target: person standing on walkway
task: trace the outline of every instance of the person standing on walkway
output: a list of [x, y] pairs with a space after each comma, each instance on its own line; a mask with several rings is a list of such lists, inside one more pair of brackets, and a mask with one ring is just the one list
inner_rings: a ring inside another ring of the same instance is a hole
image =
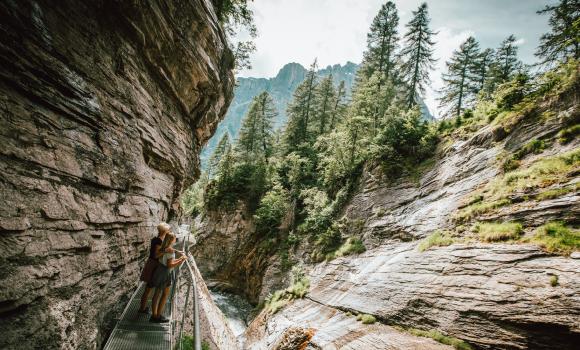
[[[166, 234], [170, 232], [172, 226], [162, 221], [157, 227], [158, 235], [151, 240], [149, 255], [141, 274], [140, 280], [146, 283], [146, 288], [141, 298], [139, 313], [148, 313], [147, 303], [150, 294], [153, 288], [151, 285], [151, 281], [153, 274], [159, 263], [159, 259], [164, 253], [161, 249], [162, 244]], [[172, 253], [172, 250], [168, 251]]]
[[156, 288], [153, 298], [152, 307], [152, 315], [149, 322], [164, 323], [170, 321], [162, 316], [170, 289], [170, 287], [175, 278], [173, 269], [183, 263], [187, 258], [183, 252], [179, 252], [182, 256], [178, 258], [175, 257], [175, 252], [173, 249], [169, 252], [176, 240], [176, 236], [171, 232], [166, 233], [162, 244], [160, 250], [163, 254], [159, 261], [159, 264], [155, 270], [150, 285]]

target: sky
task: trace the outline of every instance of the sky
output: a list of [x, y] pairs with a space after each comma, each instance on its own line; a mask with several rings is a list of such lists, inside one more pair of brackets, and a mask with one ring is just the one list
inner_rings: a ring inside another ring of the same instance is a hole
[[[258, 50], [251, 55], [252, 69], [239, 72], [238, 77], [273, 77], [285, 63], [296, 62], [308, 67], [316, 57], [320, 67], [350, 61], [360, 64], [366, 45], [366, 36], [373, 18], [386, 0], [254, 0], [251, 4], [259, 34], [255, 41]], [[424, 98], [432, 113], [439, 116], [437, 92], [442, 86], [441, 74], [445, 71], [445, 62], [466, 38], [472, 35], [479, 41], [482, 48], [496, 48], [509, 34], [514, 34], [518, 40], [520, 58], [526, 63], [535, 63], [534, 53], [541, 35], [549, 30], [547, 15], [539, 16], [535, 12], [554, 0], [428, 0], [432, 29], [438, 33], [435, 38], [435, 56], [438, 60], [434, 71], [430, 73], [431, 80]], [[406, 32], [405, 25], [422, 1], [417, 0], [395, 0], [400, 19], [400, 37]], [[243, 32], [239, 38], [245, 38]]]

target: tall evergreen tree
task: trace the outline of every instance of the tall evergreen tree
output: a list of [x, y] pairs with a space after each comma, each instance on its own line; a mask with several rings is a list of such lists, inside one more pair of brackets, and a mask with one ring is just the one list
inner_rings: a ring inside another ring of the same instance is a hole
[[248, 112], [244, 118], [237, 143], [237, 147], [246, 159], [254, 160], [259, 159], [266, 161], [271, 153], [271, 141], [273, 130], [273, 120], [277, 114], [273, 101], [268, 93], [265, 91], [254, 97]]
[[477, 59], [474, 63], [474, 76], [477, 82], [475, 91], [476, 93], [483, 89], [486, 81], [488, 79], [490, 67], [493, 61], [494, 53], [493, 49], [487, 48], [480, 53]]
[[288, 122], [285, 132], [286, 154], [294, 151], [303, 141], [309, 141], [309, 123], [314, 111], [314, 98], [317, 81], [316, 69], [318, 68], [316, 59], [307, 73], [304, 81], [298, 85], [287, 108]]
[[318, 124], [318, 129], [317, 134], [320, 135], [326, 132], [331, 118], [332, 110], [334, 101], [336, 98], [336, 92], [333, 83], [332, 74], [330, 74], [321, 81], [316, 88], [315, 94], [316, 100], [316, 117]]
[[372, 22], [369, 33], [367, 35], [367, 50], [365, 53], [365, 65], [367, 78], [374, 73], [378, 73], [379, 78], [377, 86], [379, 92], [383, 84], [391, 78], [391, 73], [394, 68], [395, 54], [397, 48], [398, 34], [397, 26], [398, 28], [399, 19], [396, 7], [393, 1], [389, 1], [383, 5]]
[[214, 173], [217, 169], [221, 159], [225, 152], [230, 146], [229, 133], [225, 132], [219, 142], [211, 156], [209, 160], [208, 169], [208, 174], [210, 177], [214, 175]]
[[549, 24], [551, 28], [551, 32], [542, 35], [540, 39], [540, 45], [537, 50], [536, 55], [543, 59], [542, 63], [551, 63], [559, 59], [565, 59], [569, 57], [580, 59], [580, 0], [562, 0], [556, 5], [546, 5], [544, 9], [536, 12], [539, 14], [550, 14]]
[[436, 33], [429, 29], [430, 17], [429, 19], [427, 3], [422, 3], [417, 11], [413, 11], [413, 19], [405, 26], [409, 29], [405, 36], [405, 44], [401, 52], [404, 60], [401, 71], [408, 87], [407, 101], [409, 108], [415, 103], [417, 92], [424, 92], [424, 84], [429, 81], [429, 73], [436, 61], [433, 57], [433, 47], [435, 43], [432, 38]]
[[522, 68], [522, 64], [517, 55], [518, 49], [515, 36], [512, 34], [505, 39], [500, 45], [496, 52], [492, 66], [491, 72], [491, 89], [494, 90], [496, 86], [509, 80]]
[[444, 87], [441, 91], [442, 95], [439, 99], [441, 106], [447, 108], [444, 115], [448, 117], [460, 115], [464, 108], [474, 100], [474, 91], [477, 85], [473, 73], [475, 69], [474, 63], [479, 55], [479, 45], [474, 37], [470, 37], [462, 44], [459, 49], [454, 51], [450, 60], [446, 63], [447, 67], [447, 73], [443, 74]]
[[331, 115], [330, 125], [329, 127], [332, 131], [340, 121], [341, 117], [343, 116], [346, 109], [346, 104], [345, 100], [346, 94], [346, 89], [344, 79], [339, 84], [337, 89], [336, 96], [332, 110]]

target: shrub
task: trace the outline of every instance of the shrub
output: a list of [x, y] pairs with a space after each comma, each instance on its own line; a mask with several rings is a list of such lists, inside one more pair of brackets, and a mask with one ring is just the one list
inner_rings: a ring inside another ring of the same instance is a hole
[[423, 252], [424, 251], [434, 246], [447, 246], [453, 244], [454, 240], [448, 233], [444, 233], [440, 231], [435, 231], [434, 233], [422, 240], [418, 247], [419, 251]]
[[571, 252], [580, 250], [580, 230], [570, 228], [561, 222], [551, 222], [542, 226], [537, 229], [535, 235], [531, 238], [531, 242], [538, 244], [543, 247], [547, 251], [553, 253], [557, 253], [565, 255], [569, 255]]
[[254, 216], [256, 228], [256, 231], [262, 234], [268, 234], [273, 232], [278, 228], [287, 212], [289, 207], [289, 196], [287, 191], [279, 185], [275, 185], [271, 190], [267, 192], [261, 200], [258, 208]]
[[465, 342], [459, 339], [452, 337], [444, 335], [440, 332], [435, 330], [426, 331], [412, 328], [407, 330], [409, 332], [414, 335], [418, 336], [431, 338], [440, 343], [453, 346], [455, 349], [462, 350], [472, 350], [471, 346]]
[[579, 189], [580, 185], [580, 183], [576, 183], [575, 185], [558, 188], [556, 188], [544, 191], [536, 195], [536, 199], [541, 201], [542, 200], [551, 199], [555, 198], [560, 197], [571, 192]]
[[554, 287], [558, 286], [559, 282], [558, 281], [559, 279], [557, 275], [552, 275], [550, 279], [550, 284], [553, 288]]
[[506, 159], [502, 166], [503, 171], [506, 173], [514, 170], [520, 167], [521, 163], [520, 161], [511, 157], [507, 159]]
[[335, 256], [345, 256], [353, 254], [358, 254], [362, 253], [366, 251], [366, 248], [363, 243], [359, 238], [351, 237], [349, 237], [343, 245], [336, 251]]
[[519, 223], [513, 222], [505, 222], [503, 223], [477, 223], [474, 227], [475, 231], [479, 234], [480, 239], [485, 242], [492, 242], [503, 241], [511, 239], [518, 239], [523, 230], [523, 226]]

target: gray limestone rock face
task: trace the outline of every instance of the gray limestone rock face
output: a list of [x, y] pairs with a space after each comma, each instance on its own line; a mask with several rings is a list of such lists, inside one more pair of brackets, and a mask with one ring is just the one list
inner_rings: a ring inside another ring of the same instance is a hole
[[176, 221], [180, 215], [179, 195], [198, 175], [200, 149], [212, 134], [228, 107], [234, 86], [233, 59], [210, 1], [60, 1], [3, 1], [0, 6], [0, 191], [2, 202], [0, 209], [0, 349], [97, 349], [103, 342], [114, 317], [135, 285], [156, 225], [159, 221]]

